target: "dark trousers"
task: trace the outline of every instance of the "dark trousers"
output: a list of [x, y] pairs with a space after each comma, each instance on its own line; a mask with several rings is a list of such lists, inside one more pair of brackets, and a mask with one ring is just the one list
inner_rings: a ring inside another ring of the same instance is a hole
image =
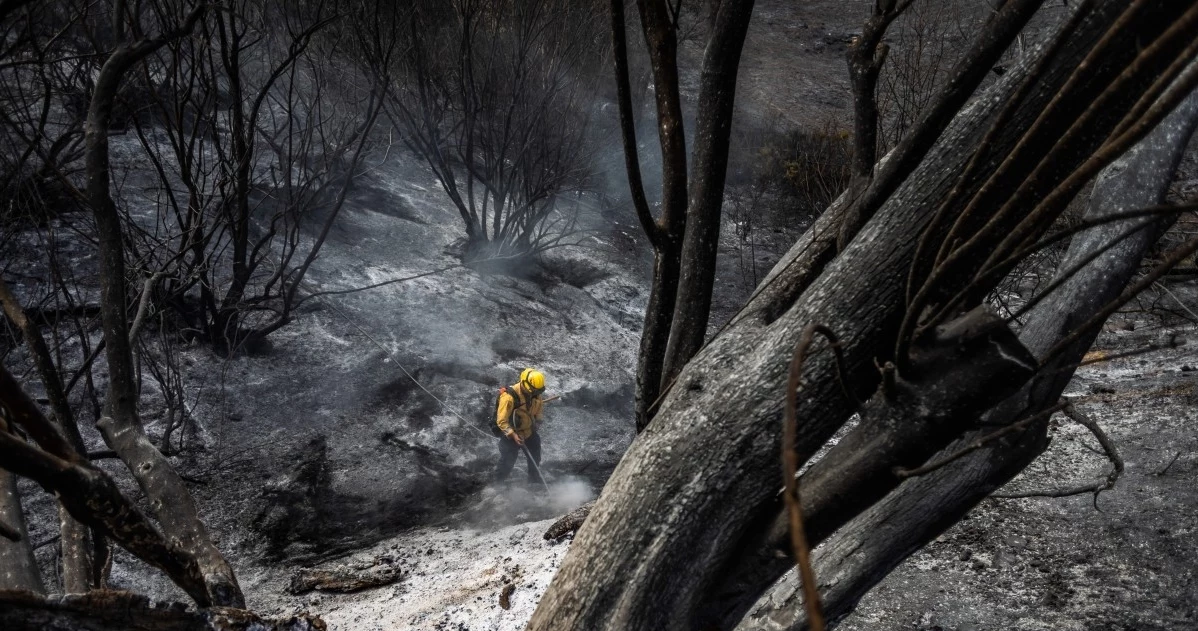
[[[496, 479], [502, 481], [507, 479], [511, 472], [519, 455], [523, 450], [512, 439], [502, 436], [499, 440], [500, 459], [496, 472]], [[539, 465], [541, 458], [541, 441], [539, 434], [535, 433], [524, 440], [526, 449], [525, 456], [528, 472], [528, 482], [533, 483], [539, 483], [543, 482], [534, 464]]]

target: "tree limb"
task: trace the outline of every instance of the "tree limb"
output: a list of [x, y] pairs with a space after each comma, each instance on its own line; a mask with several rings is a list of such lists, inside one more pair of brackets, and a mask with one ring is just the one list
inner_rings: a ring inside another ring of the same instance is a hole
[[642, 227], [650, 243], [655, 250], [660, 248], [664, 230], [652, 216], [645, 194], [641, 174], [636, 136], [634, 112], [632, 108], [626, 40], [626, 27], [624, 13], [624, 0], [610, 0], [610, 9], [614, 67], [616, 79], [619, 119], [625, 159], [625, 165], [633, 204]]
[[1065, 401], [1061, 410], [1071, 419], [1085, 427], [1092, 433], [1113, 465], [1112, 470], [1105, 478], [1056, 490], [1035, 490], [993, 494], [992, 497], [1004, 499], [1039, 497], [1048, 497], [1057, 498], [1089, 493], [1093, 493], [1095, 505], [1097, 501], [1097, 497], [1101, 492], [1112, 488], [1124, 470], [1124, 463], [1115, 445], [1096, 422], [1076, 408], [1071, 401]]

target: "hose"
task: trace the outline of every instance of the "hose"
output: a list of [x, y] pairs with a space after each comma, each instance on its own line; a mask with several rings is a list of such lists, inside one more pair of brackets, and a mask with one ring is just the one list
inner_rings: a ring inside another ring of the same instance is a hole
[[[494, 438], [492, 435], [479, 429], [425, 387], [395, 358], [393, 353], [386, 348], [364, 329], [333, 304], [325, 302], [330, 308], [361, 333], [377, 347], [386, 354], [405, 375], [423, 391], [439, 403], [446, 410], [460, 421], [464, 426], [489, 439]], [[525, 453], [528, 463], [532, 465], [543, 485], [547, 494], [549, 493], [549, 488], [539, 466], [525, 445], [520, 444], [521, 450]]]

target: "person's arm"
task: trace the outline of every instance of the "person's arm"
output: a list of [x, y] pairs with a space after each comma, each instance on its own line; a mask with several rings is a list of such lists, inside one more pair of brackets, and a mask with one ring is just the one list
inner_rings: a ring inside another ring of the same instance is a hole
[[496, 424], [502, 433], [509, 438], [518, 437], [509, 422], [514, 408], [514, 400], [511, 394], [505, 393], [499, 396], [499, 401], [496, 420]]

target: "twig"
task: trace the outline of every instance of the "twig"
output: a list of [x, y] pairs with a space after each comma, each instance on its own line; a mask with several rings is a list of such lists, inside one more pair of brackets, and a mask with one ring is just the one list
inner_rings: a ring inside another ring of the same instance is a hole
[[1153, 474], [1156, 476], [1164, 476], [1171, 467], [1179, 458], [1182, 453], [1181, 451], [1178, 451], [1165, 467], [1158, 471]]
[[1188, 306], [1173, 292], [1166, 286], [1158, 281], [1153, 283], [1153, 285], [1158, 287], [1175, 300], [1179, 305], [1184, 310], [1193, 318], [1195, 322], [1198, 322], [1198, 315]]
[[811, 324], [803, 331], [790, 363], [785, 405], [785, 411], [782, 446], [782, 456], [786, 507], [788, 512], [792, 548], [795, 555], [804, 595], [804, 600], [810, 628], [814, 631], [821, 631], [825, 628], [816, 579], [810, 560], [810, 551], [805, 532], [799, 496], [799, 482], [797, 476], [800, 460], [795, 448], [797, 436], [797, 414], [798, 392], [802, 382], [801, 377], [802, 366], [815, 333], [821, 329], [830, 333], [823, 325]]
[[23, 539], [18, 531], [3, 521], [0, 521], [0, 536], [1, 536], [13, 542], [19, 542]]
[[1112, 462], [1113, 468], [1106, 478], [1057, 490], [1039, 490], [1022, 492], [994, 494], [990, 497], [1001, 499], [1011, 499], [1037, 497], [1059, 498], [1088, 493], [1092, 493], [1094, 508], [1098, 510], [1097, 502], [1098, 496], [1102, 491], [1111, 489], [1124, 470], [1124, 462], [1114, 444], [1096, 422], [1076, 409], [1070, 401], [1066, 401], [1062, 410], [1069, 418], [1085, 427], [1095, 436], [1106, 455]]
[[164, 271], [158, 271], [145, 280], [133, 323], [130, 328], [129, 339], [135, 339], [144, 323], [147, 314], [153, 287], [158, 280], [164, 276]]
[[35, 551], [44, 547], [58, 542], [61, 538], [61, 534], [57, 534], [50, 537], [43, 541], [35, 543], [31, 548]]
[[1051, 371], [1041, 372], [1042, 377], [1067, 371], [1071, 372], [1082, 367], [1105, 362], [1132, 357], [1160, 350], [1178, 348], [1183, 344], [1184, 340], [1180, 343], [1176, 334], [1170, 336], [1169, 340], [1162, 344], [1153, 342], [1143, 347], [1081, 361], [1077, 363], [1059, 367]]

